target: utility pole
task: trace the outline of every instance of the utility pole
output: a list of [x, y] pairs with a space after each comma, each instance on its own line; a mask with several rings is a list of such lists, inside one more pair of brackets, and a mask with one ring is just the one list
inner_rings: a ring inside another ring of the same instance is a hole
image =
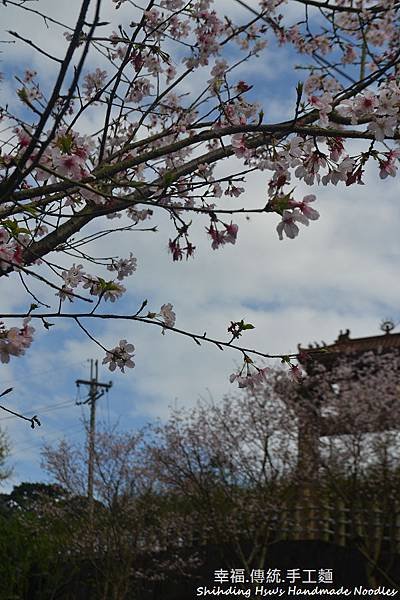
[[96, 402], [105, 392], [113, 386], [111, 380], [108, 384], [98, 382], [98, 360], [94, 361], [92, 358], [90, 369], [90, 380], [76, 380], [76, 384], [79, 389], [81, 384], [89, 386], [89, 394], [87, 400], [80, 402], [76, 402], [76, 405], [89, 404], [90, 408], [90, 416], [88, 434], [88, 468], [87, 491], [90, 523], [93, 521], [94, 503], [93, 491], [94, 483], [94, 469], [95, 447], [95, 429], [96, 407]]

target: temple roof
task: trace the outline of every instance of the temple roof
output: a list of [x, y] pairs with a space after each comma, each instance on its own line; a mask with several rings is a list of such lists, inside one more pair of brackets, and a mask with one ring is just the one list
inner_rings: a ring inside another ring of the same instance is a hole
[[333, 344], [326, 344], [325, 342], [310, 344], [306, 347], [302, 347], [299, 343], [298, 348], [299, 354], [313, 353], [313, 358], [320, 357], [323, 361], [327, 353], [360, 353], [370, 351], [379, 352], [383, 352], [395, 349], [400, 349], [400, 333], [391, 333], [392, 328], [386, 326], [383, 334], [372, 336], [352, 339], [350, 336], [350, 331], [348, 328], [345, 332], [341, 331]]

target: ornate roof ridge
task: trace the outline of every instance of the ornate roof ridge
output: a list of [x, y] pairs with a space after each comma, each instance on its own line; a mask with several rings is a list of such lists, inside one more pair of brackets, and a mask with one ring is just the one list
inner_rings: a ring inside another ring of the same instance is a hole
[[326, 353], [337, 352], [352, 352], [374, 350], [387, 350], [391, 348], [400, 348], [400, 333], [392, 333], [386, 330], [385, 333], [373, 336], [368, 336], [357, 338], [350, 338], [350, 329], [346, 329], [345, 332], [341, 330], [336, 340], [331, 344], [326, 344], [325, 342], [310, 344], [306, 348], [298, 344], [298, 350], [299, 354], [313, 352], [322, 356]]

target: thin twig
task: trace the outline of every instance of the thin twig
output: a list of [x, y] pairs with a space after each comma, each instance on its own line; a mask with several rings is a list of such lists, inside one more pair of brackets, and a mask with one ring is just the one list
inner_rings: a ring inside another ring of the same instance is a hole
[[[1, 409], [17, 417], [27, 421], [31, 423], [31, 428], [34, 429], [36, 425], [41, 427], [41, 423], [36, 415], [30, 418], [23, 415], [12, 410], [1, 405], [0, 404], [0, 409]], [[0, 398], [1, 397], [9, 393], [14, 389], [12, 387], [7, 389], [0, 394]]]

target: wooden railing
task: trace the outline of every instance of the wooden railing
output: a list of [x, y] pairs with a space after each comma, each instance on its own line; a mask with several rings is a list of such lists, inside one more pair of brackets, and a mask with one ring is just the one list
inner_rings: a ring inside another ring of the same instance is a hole
[[393, 508], [383, 508], [376, 504], [368, 508], [346, 505], [345, 501], [339, 500], [334, 503], [324, 503], [312, 501], [292, 504], [285, 504], [275, 508], [266, 509], [266, 520], [269, 525], [272, 538], [276, 540], [318, 540], [330, 542], [343, 546], [354, 543], [358, 545], [379, 543], [391, 547], [392, 552], [400, 553], [400, 503]]

